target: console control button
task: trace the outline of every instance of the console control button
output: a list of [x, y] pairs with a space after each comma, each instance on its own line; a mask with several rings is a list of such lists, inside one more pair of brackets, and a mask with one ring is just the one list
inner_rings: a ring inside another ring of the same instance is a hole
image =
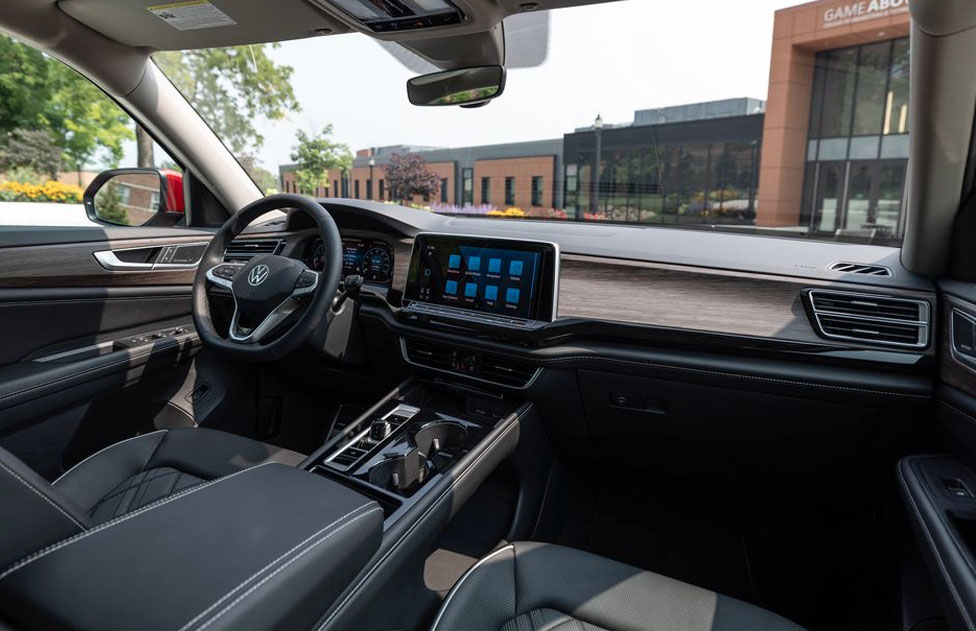
[[216, 276], [227, 279], [234, 279], [239, 271], [244, 266], [236, 265], [220, 265], [212, 269], [212, 273]]
[[369, 439], [374, 442], [380, 442], [389, 436], [392, 431], [392, 426], [390, 422], [386, 420], [376, 420], [371, 424], [369, 434]]

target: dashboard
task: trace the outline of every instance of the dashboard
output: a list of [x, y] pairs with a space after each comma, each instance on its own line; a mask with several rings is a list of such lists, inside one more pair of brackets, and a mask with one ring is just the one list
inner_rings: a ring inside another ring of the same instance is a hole
[[[386, 242], [378, 239], [346, 237], [342, 239], [343, 253], [343, 265], [342, 276], [357, 275], [363, 276], [365, 282], [375, 284], [388, 286], [392, 283], [394, 264], [394, 249]], [[316, 238], [307, 245], [303, 260], [311, 269], [322, 272], [323, 266], [324, 246], [320, 238]]]

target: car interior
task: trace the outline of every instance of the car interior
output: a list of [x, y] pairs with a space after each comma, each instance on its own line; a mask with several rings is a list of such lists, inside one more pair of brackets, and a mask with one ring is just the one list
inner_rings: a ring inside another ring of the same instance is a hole
[[[332, 0], [225, 0], [215, 3], [235, 18], [222, 28], [174, 28], [147, 2], [128, 0], [9, 0], [0, 5], [0, 29], [76, 69], [132, 115], [184, 170], [181, 180], [160, 177], [161, 211], [140, 227], [98, 221], [96, 194], [111, 172], [84, 193], [90, 227], [0, 227], [0, 626], [12, 629], [224, 629], [597, 631], [976, 630], [976, 73], [976, 4], [965, 0], [911, 0], [911, 136], [904, 243], [898, 247], [644, 226], [452, 217], [389, 203], [282, 193], [264, 196], [233, 156], [151, 59], [153, 52], [354, 34], [403, 47], [446, 72], [407, 85], [411, 104], [481, 106], [504, 90], [505, 17], [528, 11], [556, 11], [593, 0], [457, 0], [423, 3], [426, 13], [364, 15]], [[647, 3], [648, 20], [666, 28], [664, 5]], [[480, 297], [467, 291], [475, 281], [493, 283]]]

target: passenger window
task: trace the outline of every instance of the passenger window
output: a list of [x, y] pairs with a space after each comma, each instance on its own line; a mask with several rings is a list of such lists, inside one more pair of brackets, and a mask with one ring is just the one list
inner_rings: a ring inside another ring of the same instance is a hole
[[[75, 70], [13, 38], [0, 34], [0, 81], [4, 87], [0, 96], [0, 225], [89, 226], [96, 222], [135, 226], [150, 223], [181, 224], [183, 217], [182, 168], [110, 98]], [[101, 178], [94, 216], [89, 218], [82, 198], [87, 187]], [[115, 168], [114, 176], [103, 172]], [[119, 167], [134, 167], [130, 172]]]

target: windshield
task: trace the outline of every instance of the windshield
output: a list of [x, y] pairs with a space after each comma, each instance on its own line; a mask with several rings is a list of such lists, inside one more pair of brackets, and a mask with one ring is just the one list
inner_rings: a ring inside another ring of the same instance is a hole
[[[746, 3], [707, 1], [651, 6], [644, 0], [633, 0], [521, 15], [506, 20], [507, 78], [500, 96], [492, 89], [435, 99], [436, 108], [410, 105], [405, 86], [408, 79], [437, 69], [402, 48], [353, 33], [271, 44], [154, 54], [154, 59], [266, 192], [296, 192], [323, 198], [351, 198], [401, 204], [436, 213], [516, 220], [604, 222], [734, 231], [865, 243], [899, 244], [903, 233], [909, 123], [908, 88], [909, 62], [907, 0], [856, 3], [759, 1]], [[443, 103], [497, 96], [483, 107], [463, 108]]]

